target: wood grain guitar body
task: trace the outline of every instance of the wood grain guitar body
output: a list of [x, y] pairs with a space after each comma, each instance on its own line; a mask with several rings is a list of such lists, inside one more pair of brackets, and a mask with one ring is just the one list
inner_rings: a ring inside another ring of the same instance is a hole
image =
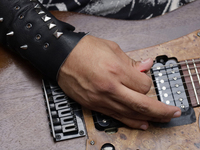
[[[88, 133], [87, 150], [99, 150], [105, 143], [110, 143], [114, 146], [116, 150], [155, 150], [176, 150], [183, 149], [194, 150], [200, 148], [200, 140], [199, 142], [200, 137], [198, 121], [192, 124], [168, 128], [164, 128], [156, 127], [152, 124], [147, 131], [136, 130], [125, 127], [119, 128], [117, 133], [109, 134], [105, 132], [99, 131], [95, 129], [92, 117], [87, 117], [92, 115], [90, 111], [86, 109], [84, 109], [85, 120], [86, 126]], [[137, 51], [128, 52], [127, 55], [136, 61], [139, 58], [145, 59], [150, 57], [154, 59], [158, 56], [162, 55], [166, 55], [169, 57], [176, 57], [179, 62], [187, 60], [198, 59], [200, 58], [200, 29], [190, 34], [169, 42], [156, 46]], [[200, 108], [196, 107], [195, 109], [196, 117], [198, 118], [200, 112]], [[198, 98], [200, 98], [200, 93], [199, 91], [200, 85], [197, 85], [197, 89]], [[156, 94], [154, 90], [151, 90], [148, 95]], [[198, 73], [200, 73], [200, 67], [197, 67]]]

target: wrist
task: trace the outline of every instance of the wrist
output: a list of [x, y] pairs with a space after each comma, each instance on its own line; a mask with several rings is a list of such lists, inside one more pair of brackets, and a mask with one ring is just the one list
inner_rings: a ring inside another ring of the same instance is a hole
[[51, 79], [56, 80], [58, 72], [61, 66], [69, 54], [76, 45], [85, 34], [86, 33], [77, 33], [73, 32], [75, 28], [67, 23], [62, 22], [58, 20], [49, 12], [36, 0], [9, 0], [5, 1], [0, 1], [0, 16], [1, 20], [0, 25], [0, 42], [7, 45], [13, 50], [19, 53], [23, 58], [27, 59], [39, 70], [47, 77]]

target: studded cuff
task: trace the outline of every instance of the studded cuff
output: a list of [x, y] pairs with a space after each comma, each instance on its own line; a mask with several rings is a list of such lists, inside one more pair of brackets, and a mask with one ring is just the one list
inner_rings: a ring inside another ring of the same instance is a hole
[[72, 32], [76, 29], [74, 27], [66, 23], [62, 22], [58, 20], [49, 12], [36, 0], [0, 0], [0, 43], [9, 46], [13, 50], [17, 52], [24, 58], [28, 60], [47, 77], [56, 81], [58, 72], [62, 64], [72, 50], [80, 40], [84, 36], [87, 34], [83, 33], [78, 33]]

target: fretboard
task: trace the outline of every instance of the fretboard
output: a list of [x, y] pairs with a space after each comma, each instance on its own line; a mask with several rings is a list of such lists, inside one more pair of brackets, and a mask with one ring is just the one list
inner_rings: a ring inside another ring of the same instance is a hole
[[195, 107], [200, 105], [200, 57], [199, 59], [195, 59], [182, 61], [180, 63], [183, 74], [185, 81], [187, 88], [186, 86], [186, 90], [188, 93], [192, 106]]

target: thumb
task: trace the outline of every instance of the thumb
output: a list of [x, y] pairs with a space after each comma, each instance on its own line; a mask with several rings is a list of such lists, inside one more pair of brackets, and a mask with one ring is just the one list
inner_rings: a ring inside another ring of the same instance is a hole
[[141, 72], [145, 72], [149, 71], [153, 64], [153, 60], [150, 58], [146, 59], [141, 61], [142, 62], [137, 62], [136, 67], [136, 69], [140, 71]]

